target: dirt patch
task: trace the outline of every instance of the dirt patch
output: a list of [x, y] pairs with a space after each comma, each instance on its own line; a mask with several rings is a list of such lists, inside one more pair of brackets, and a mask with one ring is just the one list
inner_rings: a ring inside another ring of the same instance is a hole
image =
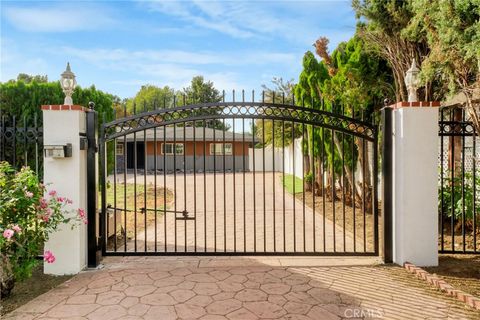
[[457, 289], [464, 291], [477, 297], [480, 297], [480, 255], [463, 255], [457, 254], [453, 255], [447, 254], [449, 255], [440, 255], [439, 260], [439, 267], [428, 267], [422, 268], [430, 273], [435, 274], [441, 277], [451, 285]]
[[37, 297], [61, 284], [72, 277], [71, 275], [63, 276], [57, 276], [47, 275], [43, 273], [43, 263], [41, 263], [33, 270], [32, 277], [21, 282], [17, 282], [10, 296], [6, 299], [2, 298], [0, 309], [0, 315], [4, 315], [27, 303]]
[[[315, 200], [311, 191], [305, 191], [305, 205], [313, 209], [313, 204], [315, 201], [315, 212], [319, 213], [323, 215], [332, 222], [334, 221], [338, 228], [344, 229], [354, 234], [357, 241], [356, 249], [364, 252], [363, 243], [365, 243], [366, 251], [374, 251], [374, 218], [373, 214], [366, 213], [359, 207], [354, 208], [343, 203], [342, 200], [336, 200], [335, 204], [322, 196], [315, 195]], [[303, 202], [303, 193], [296, 193], [296, 198]]]
[[[164, 213], [160, 211], [155, 212], [155, 204], [157, 210], [169, 209], [174, 200], [174, 196], [171, 190], [160, 187], [155, 188], [153, 184], [144, 185], [126, 184], [120, 183], [113, 187], [108, 188], [106, 194], [107, 205], [112, 207], [109, 217], [113, 216], [113, 207], [117, 208], [116, 233], [117, 246], [124, 242], [125, 232], [128, 239], [132, 239], [137, 234], [145, 230], [145, 226], [152, 226]], [[109, 233], [107, 247], [110, 249], [115, 248], [114, 228], [109, 224], [115, 224], [115, 220], [111, 218], [107, 221]]]
[[[453, 228], [454, 232], [453, 238], [452, 235], [451, 221], [444, 221], [443, 238], [443, 250], [468, 251], [474, 251], [475, 249], [480, 250], [480, 229], [477, 230], [475, 236], [472, 226], [465, 228], [465, 240], [464, 238], [461, 226], [461, 222], [456, 228]], [[439, 238], [439, 250], [442, 250], [442, 235], [440, 231]], [[480, 218], [476, 225], [477, 227], [480, 222]]]

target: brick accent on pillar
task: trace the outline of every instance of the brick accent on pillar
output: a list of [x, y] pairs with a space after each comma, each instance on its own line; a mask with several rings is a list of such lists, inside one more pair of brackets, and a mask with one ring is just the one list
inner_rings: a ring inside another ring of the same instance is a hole
[[85, 107], [78, 105], [42, 105], [41, 108], [41, 110], [54, 110], [73, 111], [89, 111], [89, 109]]

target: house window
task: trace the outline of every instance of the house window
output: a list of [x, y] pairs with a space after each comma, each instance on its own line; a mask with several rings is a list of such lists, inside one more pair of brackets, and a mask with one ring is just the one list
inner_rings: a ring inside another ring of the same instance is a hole
[[124, 144], [122, 143], [117, 143], [116, 146], [116, 155], [123, 155], [124, 153]]
[[174, 144], [175, 146], [175, 153], [178, 155], [183, 155], [184, 153], [184, 144], [182, 143], [175, 143], [177, 144], [169, 143], [163, 143], [162, 146], [162, 154], [171, 155], [175, 154], [174, 153]]
[[230, 143], [214, 143], [210, 144], [210, 154], [213, 155], [224, 155], [222, 154], [228, 155], [232, 155], [232, 144]]

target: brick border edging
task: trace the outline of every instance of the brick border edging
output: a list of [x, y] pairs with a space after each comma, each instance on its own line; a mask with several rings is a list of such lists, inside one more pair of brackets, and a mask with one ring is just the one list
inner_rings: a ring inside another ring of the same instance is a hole
[[408, 262], [404, 262], [404, 268], [411, 273], [424, 280], [438, 289], [444, 292], [462, 302], [475, 309], [480, 310], [480, 298], [476, 297], [461, 290], [456, 289], [441, 278], [435, 275], [429, 273], [421, 268], [416, 266]]

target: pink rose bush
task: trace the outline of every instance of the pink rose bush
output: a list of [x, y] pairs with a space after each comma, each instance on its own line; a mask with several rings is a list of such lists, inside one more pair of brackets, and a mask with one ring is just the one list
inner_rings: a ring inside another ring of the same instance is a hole
[[[9, 284], [30, 277], [32, 270], [39, 262], [36, 258], [43, 250], [43, 246], [53, 232], [57, 230], [60, 225], [67, 224], [73, 228], [81, 224], [87, 224], [87, 218], [84, 210], [71, 208], [73, 202], [69, 199], [59, 195], [57, 191], [52, 189], [47, 191], [47, 186], [40, 183], [35, 173], [26, 166], [17, 172], [7, 162], [0, 162], [0, 211], [0, 253], [1, 257], [0, 276], [0, 285], [2, 297], [6, 297], [14, 286]], [[45, 263], [54, 263], [56, 259], [53, 252], [46, 249], [43, 253]]]

